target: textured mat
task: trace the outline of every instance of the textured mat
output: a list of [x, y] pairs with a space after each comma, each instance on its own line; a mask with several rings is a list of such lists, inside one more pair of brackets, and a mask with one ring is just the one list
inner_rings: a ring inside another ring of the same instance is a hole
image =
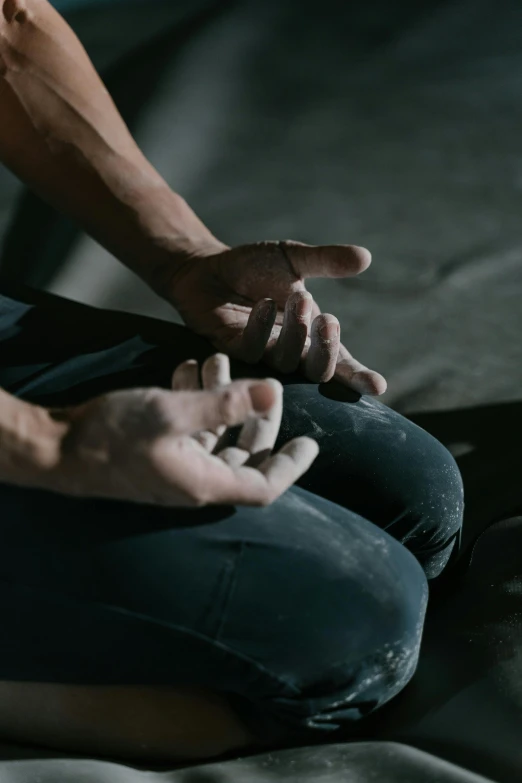
[[308, 783], [352, 783], [362, 781], [385, 781], [389, 783], [492, 783], [485, 778], [463, 770], [421, 751], [394, 743], [372, 743], [370, 747], [362, 742], [350, 745], [334, 745], [324, 748], [308, 748], [284, 751], [225, 763], [211, 764], [198, 768], [165, 773], [153, 773], [96, 761], [55, 760], [44, 763], [36, 761], [20, 761], [2, 765], [2, 783], [97, 783], [247, 783], [270, 783], [277, 781]]

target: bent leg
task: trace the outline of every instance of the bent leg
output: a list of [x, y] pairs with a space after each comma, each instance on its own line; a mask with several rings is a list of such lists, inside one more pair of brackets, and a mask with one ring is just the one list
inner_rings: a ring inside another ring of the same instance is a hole
[[[406, 684], [416, 665], [426, 601], [425, 576], [409, 551], [361, 515], [295, 487], [267, 509], [211, 508], [195, 511], [158, 509], [133, 504], [59, 497], [47, 493], [3, 487], [1, 501], [0, 594], [5, 636], [11, 643], [2, 648], [0, 679], [13, 682], [136, 687], [192, 687], [224, 695], [249, 735], [266, 743], [310, 732], [316, 735], [356, 721], [388, 700]], [[186, 358], [204, 359], [214, 349], [183, 328], [121, 314], [106, 313], [51, 298], [52, 307], [3, 303], [0, 314], [0, 337], [3, 359], [0, 383], [17, 395], [48, 405], [71, 404], [111, 389], [140, 385], [168, 385], [173, 367]], [[282, 438], [302, 425], [298, 408], [317, 406], [307, 426], [338, 427], [341, 440], [323, 445], [326, 462], [309, 480], [321, 483], [333, 463], [341, 466], [356, 445], [360, 399], [354, 403], [353, 423], [348, 426], [345, 403], [324, 398], [316, 387], [292, 376], [283, 379], [287, 386]], [[387, 517], [386, 472], [376, 500], [367, 492], [362, 502], [375, 501], [377, 523]], [[236, 365], [235, 374], [268, 374], [266, 370]], [[375, 466], [369, 458], [359, 463], [370, 475]], [[340, 499], [348, 507], [351, 501], [348, 493]], [[371, 451], [378, 464], [380, 451]]]
[[[414, 557], [397, 541], [365, 519], [296, 487], [264, 509], [171, 510], [105, 501], [88, 501], [2, 486], [0, 500], [5, 520], [0, 529], [0, 607], [6, 644], [0, 649], [0, 681], [93, 686], [92, 699], [101, 686], [133, 688], [137, 710], [145, 688], [175, 689], [178, 707], [183, 689], [218, 695], [225, 715], [229, 706], [238, 721], [228, 719], [230, 742], [270, 744], [319, 736], [357, 722], [396, 695], [411, 678], [417, 663], [427, 596], [425, 575]], [[193, 725], [180, 733], [183, 717], [174, 708], [160, 733], [166, 744], [154, 754], [180, 751], [180, 738], [198, 735]], [[132, 754], [137, 723], [120, 725], [114, 747], [105, 747], [106, 753]], [[207, 755], [215, 753], [222, 737], [208, 737]], [[92, 709], [80, 749], [85, 752], [93, 717]], [[72, 725], [66, 710], [62, 726], [66, 740]], [[74, 720], [82, 714], [69, 697]]]

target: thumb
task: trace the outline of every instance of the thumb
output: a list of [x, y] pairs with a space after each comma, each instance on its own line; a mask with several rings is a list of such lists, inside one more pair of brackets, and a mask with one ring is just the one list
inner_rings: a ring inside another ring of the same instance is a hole
[[[276, 400], [276, 393], [273, 386], [268, 382], [243, 380], [234, 382], [224, 388], [208, 391], [186, 392], [177, 392], [173, 401], [175, 412], [176, 432], [180, 434], [191, 434], [201, 430], [215, 430], [223, 425], [230, 427], [242, 424], [250, 417], [267, 413], [272, 407]], [[178, 415], [181, 409], [182, 415]]]
[[361, 247], [349, 245], [339, 245], [317, 246], [290, 241], [285, 241], [278, 244], [297, 276], [301, 278], [320, 277], [326, 277], [337, 278], [354, 276], [366, 270], [371, 262], [371, 255], [369, 251]]

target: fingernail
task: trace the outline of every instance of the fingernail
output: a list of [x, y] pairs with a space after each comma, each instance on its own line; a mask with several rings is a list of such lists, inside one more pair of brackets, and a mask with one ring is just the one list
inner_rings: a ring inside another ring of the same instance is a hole
[[274, 317], [274, 310], [277, 310], [277, 306], [274, 300], [270, 299], [263, 299], [256, 311], [256, 316], [259, 321], [267, 321]]
[[327, 339], [332, 339], [339, 335], [340, 328], [339, 324], [333, 321], [327, 321], [319, 327], [319, 334], [322, 338]]
[[253, 407], [256, 412], [264, 412], [270, 409], [274, 403], [275, 399], [274, 391], [269, 384], [263, 383], [253, 385], [249, 388], [249, 392]]

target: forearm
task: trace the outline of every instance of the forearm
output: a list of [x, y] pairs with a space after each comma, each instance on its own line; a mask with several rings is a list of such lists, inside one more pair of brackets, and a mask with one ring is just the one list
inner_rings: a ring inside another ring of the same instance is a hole
[[56, 421], [46, 409], [18, 400], [0, 388], [0, 482], [37, 487], [48, 487], [50, 477], [55, 473], [60, 461], [61, 445], [66, 434], [68, 425], [64, 422]]
[[0, 11], [0, 159], [34, 190], [60, 210], [70, 215], [113, 254], [153, 285], [165, 264], [172, 264], [219, 244], [179, 195], [173, 192], [140, 152], [79, 41], [65, 22], [46, 0], [5, 0]]

